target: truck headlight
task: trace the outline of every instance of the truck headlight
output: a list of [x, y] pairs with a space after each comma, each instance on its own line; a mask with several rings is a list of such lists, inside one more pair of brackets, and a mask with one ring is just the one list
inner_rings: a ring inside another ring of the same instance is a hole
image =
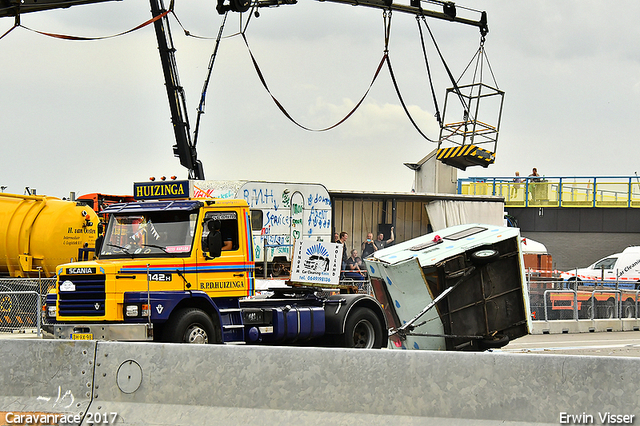
[[47, 316], [50, 317], [55, 318], [56, 316], [56, 305], [48, 305], [47, 308]]
[[139, 309], [138, 305], [127, 305], [125, 311], [126, 316], [129, 317], [135, 317], [139, 316]]

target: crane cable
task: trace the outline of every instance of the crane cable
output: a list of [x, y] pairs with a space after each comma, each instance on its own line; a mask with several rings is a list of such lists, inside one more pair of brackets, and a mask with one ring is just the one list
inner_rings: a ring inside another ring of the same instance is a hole
[[440, 113], [436, 95], [431, 74], [426, 48], [424, 40], [424, 36], [420, 24], [420, 19], [419, 15], [416, 15], [416, 20], [418, 27], [420, 35], [420, 39], [427, 73], [428, 77], [433, 100], [435, 109], [435, 116], [441, 129], [443, 127], [442, 118]]
[[193, 146], [195, 147], [197, 143], [199, 131], [199, 127], [202, 113], [204, 115], [204, 110], [206, 98], [206, 95], [210, 80], [213, 69], [215, 58], [216, 58], [222, 35], [228, 14], [228, 10], [224, 15], [223, 21], [220, 27], [213, 51], [209, 63], [207, 76], [203, 85], [200, 101], [197, 111], [197, 116], [195, 128], [194, 133], [194, 139]]
[[385, 25], [385, 54], [384, 58], [386, 61], [391, 78], [399, 100], [407, 116], [414, 127], [423, 138], [432, 143], [438, 143], [438, 140], [434, 140], [425, 135], [424, 133], [417, 124], [408, 110], [398, 86], [388, 53], [388, 44], [390, 36], [391, 22], [391, 11], [387, 12], [386, 9], [383, 13], [383, 17]]
[[268, 86], [265, 78], [251, 50], [244, 30], [242, 30], [241, 35], [246, 45], [254, 67], [263, 86], [271, 97], [275, 104], [286, 117], [296, 125], [301, 128], [308, 131], [321, 132], [330, 130], [338, 126], [347, 120], [361, 105], [369, 93], [381, 70], [387, 56], [386, 51], [380, 62], [369, 86], [362, 97], [351, 111], [338, 122], [328, 127], [320, 129], [313, 129], [305, 126], [297, 122], [290, 114], [276, 97], [272, 93]]
[[[469, 113], [469, 107], [466, 103], [462, 94], [459, 88], [458, 84], [446, 62], [443, 56], [432, 32], [428, 24], [424, 15], [422, 15], [422, 20], [429, 33], [438, 54], [441, 60], [447, 74], [453, 86], [453, 88], [461, 103], [464, 109], [465, 121], [468, 119]], [[484, 35], [482, 35], [482, 40], [484, 40]]]
[[4, 37], [17, 27], [20, 27], [35, 33], [46, 36], [65, 40], [80, 41], [89, 41], [110, 39], [131, 33], [153, 23], [158, 20], [163, 18], [170, 13], [173, 13], [173, 0], [169, 9], [165, 11], [161, 14], [150, 19], [128, 30], [115, 34], [106, 36], [90, 37], [77, 36], [53, 33], [36, 30], [23, 25], [20, 22], [19, 12], [16, 17], [14, 26], [2, 35], [0, 39]]

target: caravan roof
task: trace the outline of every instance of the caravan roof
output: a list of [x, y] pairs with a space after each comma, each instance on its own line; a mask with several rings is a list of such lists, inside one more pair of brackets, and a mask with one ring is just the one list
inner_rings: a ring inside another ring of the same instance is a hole
[[400, 243], [376, 252], [370, 256], [387, 264], [396, 264], [416, 257], [422, 267], [437, 263], [469, 249], [487, 244], [492, 244], [507, 238], [519, 236], [519, 229], [485, 224], [465, 224], [451, 227]]

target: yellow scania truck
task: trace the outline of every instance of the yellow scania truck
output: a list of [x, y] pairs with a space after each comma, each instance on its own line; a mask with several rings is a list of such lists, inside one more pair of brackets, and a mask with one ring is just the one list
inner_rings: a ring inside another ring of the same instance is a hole
[[112, 204], [103, 211], [110, 219], [96, 260], [59, 265], [57, 269], [57, 285], [46, 301], [46, 314], [57, 339], [90, 339], [206, 343], [309, 344], [328, 346], [379, 348], [387, 345], [387, 328], [383, 309], [376, 299], [364, 294], [340, 294], [325, 296], [315, 288], [302, 287], [274, 289], [256, 297], [254, 272], [255, 266], [250, 210], [246, 200], [192, 198], [192, 181], [180, 181], [135, 183], [134, 190], [135, 202]]

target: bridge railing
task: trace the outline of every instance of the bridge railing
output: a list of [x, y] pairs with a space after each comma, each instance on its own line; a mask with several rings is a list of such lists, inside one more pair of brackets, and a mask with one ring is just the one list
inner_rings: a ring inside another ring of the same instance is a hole
[[458, 179], [458, 194], [481, 195], [492, 195], [504, 197], [506, 207], [601, 207], [605, 208], [626, 207], [640, 207], [640, 176], [600, 176], [598, 177], [479, 177]]

